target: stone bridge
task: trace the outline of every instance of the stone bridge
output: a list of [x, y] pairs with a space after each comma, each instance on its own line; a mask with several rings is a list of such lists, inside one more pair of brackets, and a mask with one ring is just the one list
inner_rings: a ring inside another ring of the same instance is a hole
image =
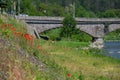
[[[93, 37], [93, 41], [95, 41], [100, 38], [101, 38], [106, 34], [110, 32], [114, 31], [118, 29], [120, 29], [120, 19], [118, 18], [75, 18], [77, 22], [77, 24], [76, 28], [77, 28], [82, 31], [88, 34]], [[19, 19], [24, 21], [37, 30], [38, 33], [44, 32], [44, 31], [56, 28], [62, 27], [62, 20], [65, 18], [61, 17], [43, 17], [33, 16], [29, 16], [27, 17], [16, 17]]]
[[[76, 28], [77, 28], [82, 31], [92, 36], [93, 37], [102, 37], [107, 33], [114, 31], [118, 29], [120, 29], [120, 19], [108, 18], [76, 18], [77, 24]], [[37, 17], [39, 16], [32, 17], [28, 16], [30, 17], [17, 17], [21, 20], [23, 20], [27, 23], [33, 27], [35, 27], [38, 32], [39, 33], [43, 32], [47, 30], [55, 28], [62, 27], [62, 23], [63, 17]]]

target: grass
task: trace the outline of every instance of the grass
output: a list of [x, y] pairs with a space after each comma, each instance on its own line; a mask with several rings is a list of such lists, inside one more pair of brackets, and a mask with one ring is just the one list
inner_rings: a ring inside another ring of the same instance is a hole
[[[70, 71], [73, 76], [72, 80], [78, 80], [76, 79], [83, 78], [80, 80], [118, 80], [120, 79], [119, 74], [120, 76], [120, 60], [117, 60], [103, 55], [97, 54], [95, 53], [98, 52], [100, 52], [96, 50], [97, 51], [89, 49], [83, 50], [81, 46], [79, 45], [83, 44], [86, 44], [83, 46], [86, 47], [84, 46], [89, 43], [77, 42], [71, 42], [65, 41], [55, 42], [47, 41], [49, 42], [43, 41], [41, 41], [42, 45], [42, 48], [47, 51], [48, 51], [48, 53], [50, 57], [50, 59], [55, 61], [55, 63], [63, 67], [67, 67], [65, 68]], [[75, 48], [78, 47], [80, 48]]]
[[56, 46], [63, 46], [64, 44], [64, 47], [68, 47], [75, 48], [76, 47], [77, 48], [84, 47], [88, 47], [89, 45], [89, 43], [87, 42], [82, 42], [70, 41], [58, 41], [60, 42], [56, 42]]

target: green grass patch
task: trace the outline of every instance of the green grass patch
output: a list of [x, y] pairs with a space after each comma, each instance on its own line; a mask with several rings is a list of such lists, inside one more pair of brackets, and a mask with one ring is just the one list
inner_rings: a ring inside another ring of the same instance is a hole
[[[106, 55], [97, 54], [101, 51], [100, 50], [94, 49], [85, 49], [87, 50], [81, 49], [85, 46], [89, 46], [85, 44], [89, 44], [88, 43], [80, 42], [64, 41], [55, 42], [49, 41], [43, 41], [41, 40], [40, 42], [42, 47], [46, 52], [47, 50], [50, 58], [50, 60], [52, 60], [57, 64], [63, 67], [66, 67], [67, 71], [68, 69], [72, 75], [72, 76], [71, 80], [78, 80], [76, 79], [85, 80], [116, 80], [114, 79], [119, 80], [120, 76], [119, 78], [120, 73], [119, 72], [120, 70], [119, 65], [120, 67], [119, 63], [120, 65], [120, 60], [119, 60], [105, 56]], [[75, 49], [77, 48], [75, 47], [81, 47], [79, 48]]]
[[87, 47], [89, 46], [89, 43], [87, 42], [81, 42], [69, 41], [58, 41], [60, 42], [56, 42], [56, 46], [69, 47], [74, 48]]

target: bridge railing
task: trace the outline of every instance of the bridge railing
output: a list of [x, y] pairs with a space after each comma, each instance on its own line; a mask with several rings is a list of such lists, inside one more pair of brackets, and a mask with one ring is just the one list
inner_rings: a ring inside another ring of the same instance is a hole
[[[61, 21], [65, 18], [63, 17], [55, 17], [41, 16], [17, 16], [17, 18], [23, 20], [27, 19], [30, 20], [28, 19], [37, 20], [60, 20]], [[81, 18], [77, 17], [76, 20], [77, 21], [120, 21], [120, 18]]]

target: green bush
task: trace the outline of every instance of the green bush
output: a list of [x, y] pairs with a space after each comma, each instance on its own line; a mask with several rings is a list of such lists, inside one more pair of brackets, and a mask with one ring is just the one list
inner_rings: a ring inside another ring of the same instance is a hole
[[76, 28], [76, 32], [74, 34], [73, 33], [71, 38], [74, 42], [75, 41], [88, 42], [92, 40], [92, 37], [87, 34], [86, 33], [81, 31], [77, 29]]
[[62, 23], [63, 23], [63, 26], [61, 30], [60, 36], [63, 37], [70, 39], [73, 33], [74, 34], [76, 30], [76, 23], [75, 19], [71, 16], [70, 17], [69, 15], [65, 17]]

